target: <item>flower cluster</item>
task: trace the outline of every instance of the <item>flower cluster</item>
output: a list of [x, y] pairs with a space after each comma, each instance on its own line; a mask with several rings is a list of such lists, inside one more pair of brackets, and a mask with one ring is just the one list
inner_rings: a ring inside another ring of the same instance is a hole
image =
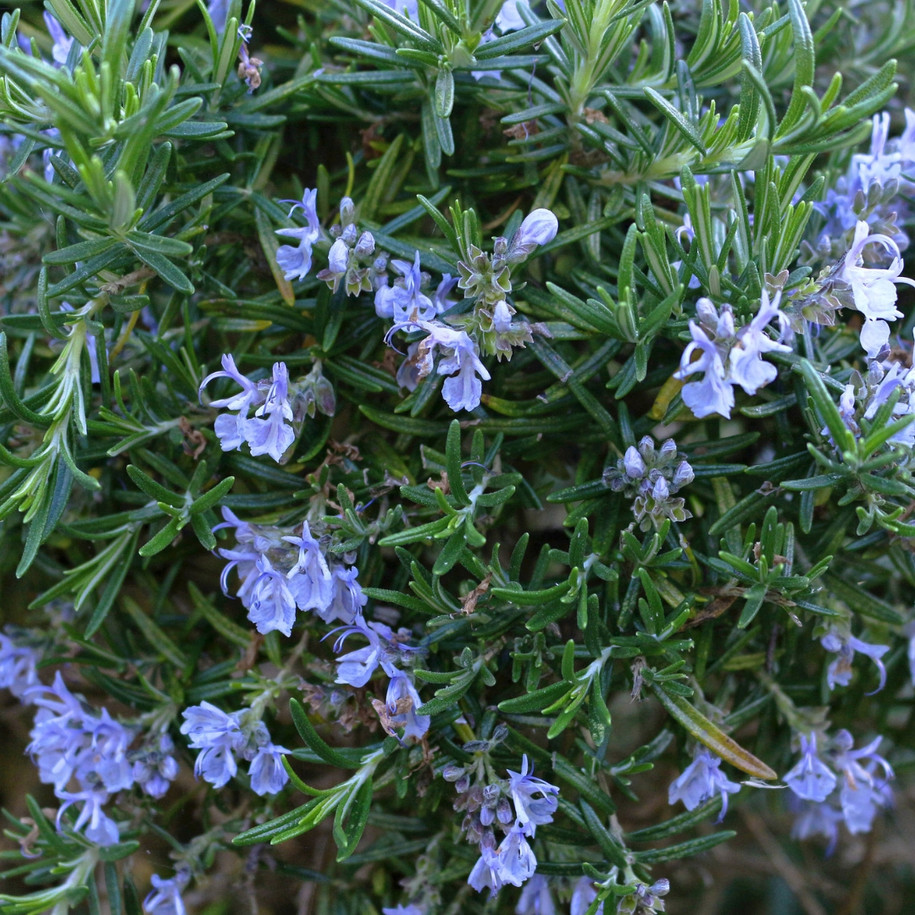
[[603, 474], [603, 481], [612, 491], [624, 493], [633, 500], [633, 513], [642, 530], [647, 530], [653, 526], [657, 528], [666, 519], [676, 522], [684, 521], [693, 516], [685, 508], [684, 498], [674, 495], [683, 487], [691, 483], [694, 478], [693, 470], [683, 454], [679, 452], [673, 439], [667, 439], [657, 451], [651, 436], [644, 436], [637, 446], [629, 446], [624, 455], [614, 466], [606, 468]]
[[887, 781], [893, 777], [893, 771], [888, 762], [875, 751], [883, 739], [879, 736], [862, 748], [855, 750], [853, 736], [843, 728], [829, 741], [828, 763], [818, 756], [816, 734], [800, 735], [801, 759], [784, 777], [784, 781], [796, 798], [806, 803], [800, 805], [792, 834], [801, 839], [823, 834], [834, 846], [839, 823], [844, 822], [850, 833], [855, 834], [869, 831], [878, 810], [891, 804], [892, 794]]
[[[446, 767], [443, 773], [446, 780], [454, 782], [459, 796], [454, 808], [465, 813], [462, 829], [468, 841], [479, 845], [480, 855], [468, 878], [468, 883], [479, 892], [488, 887], [492, 895], [505, 884], [520, 886], [536, 872], [537, 860], [528, 840], [534, 838], [537, 826], [551, 822], [558, 805], [558, 787], [534, 776], [525, 754], [520, 772], [508, 771], [509, 780], [497, 779], [493, 775], [453, 765]], [[501, 841], [497, 840], [496, 829], [502, 834]]]
[[[697, 321], [688, 322], [692, 339], [684, 351], [675, 378], [685, 380], [697, 374], [704, 374], [703, 380], [687, 380], [682, 389], [682, 400], [698, 419], [714, 414], [729, 417], [735, 401], [733, 388], [738, 385], [750, 396], [773, 381], [778, 374], [775, 366], [763, 361], [763, 355], [770, 352], [790, 352], [792, 347], [782, 342], [789, 331], [786, 317], [779, 308], [780, 293], [771, 300], [764, 289], [758, 312], [748, 325], [736, 330], [732, 308], [725, 303], [719, 312], [708, 298], [701, 298], [697, 304]], [[780, 328], [779, 339], [774, 339], [766, 333], [767, 326], [777, 318]]]
[[213, 529], [233, 528], [236, 541], [235, 549], [219, 548], [218, 554], [229, 561], [222, 573], [221, 582], [224, 593], [229, 594], [228, 579], [233, 569], [240, 580], [236, 594], [248, 611], [248, 618], [262, 635], [276, 630], [288, 636], [296, 620], [297, 611], [313, 611], [325, 622], [340, 621], [352, 625], [366, 600], [357, 579], [359, 569], [327, 557], [320, 543], [312, 534], [308, 522], [303, 522], [300, 535], [289, 530], [244, 522], [225, 506], [222, 510], [224, 522]]
[[864, 221], [877, 232], [890, 234], [901, 249], [908, 244], [907, 234], [899, 227], [911, 217], [909, 202], [915, 192], [915, 110], [905, 109], [906, 126], [900, 137], [890, 140], [889, 135], [890, 117], [887, 111], [874, 116], [870, 152], [853, 155], [846, 175], [840, 178], [835, 187], [827, 190], [825, 201], [817, 207], [828, 218], [822, 232], [823, 246], [856, 228], [857, 223]]
[[305, 188], [301, 202], [291, 200], [290, 218], [296, 210], [302, 210], [306, 225], [275, 230], [277, 235], [298, 240], [298, 245], [281, 245], [276, 252], [276, 260], [286, 280], [303, 280], [312, 269], [314, 248], [317, 243], [330, 244], [327, 256], [329, 265], [317, 273], [317, 278], [325, 282], [335, 292], [342, 284], [347, 295], [354, 296], [386, 286], [386, 257], [375, 258], [375, 239], [370, 231], [359, 231], [355, 223], [355, 205], [350, 197], [343, 197], [339, 206], [340, 222], [332, 227], [328, 234], [322, 229], [317, 212], [317, 189]]
[[418, 649], [404, 644], [411, 636], [404, 628], [395, 632], [384, 623], [364, 620], [360, 608], [352, 624], [341, 628], [334, 644], [334, 652], [339, 655], [346, 639], [352, 635], [360, 635], [366, 638], [368, 645], [339, 656], [337, 660], [337, 683], [359, 688], [364, 687], [380, 666], [389, 679], [385, 702], [376, 708], [385, 731], [393, 736], [397, 736], [397, 730], [403, 729], [403, 741], [420, 739], [428, 732], [431, 716], [417, 714], [417, 710], [422, 704], [411, 675], [402, 669], [403, 665]]
[[239, 372], [233, 356], [227, 354], [222, 357], [222, 371], [209, 373], [200, 384], [200, 396], [208, 384], [216, 378], [229, 378], [241, 387], [241, 393], [211, 401], [210, 406], [232, 411], [218, 416], [213, 427], [223, 451], [235, 451], [247, 442], [253, 456], [268, 454], [278, 463], [283, 463], [287, 452], [296, 441], [296, 428], [301, 426], [307, 408], [305, 398], [299, 398], [297, 388], [290, 392], [288, 371], [284, 362], [274, 362], [272, 377], [258, 382], [251, 381]]
[[[397, 372], [398, 383], [411, 392], [435, 369], [435, 374], [447, 376], [441, 392], [450, 409], [471, 411], [479, 406], [482, 394], [482, 382], [492, 377], [480, 359], [481, 352], [509, 358], [514, 347], [523, 345], [531, 339], [531, 329], [527, 322], [512, 321], [517, 309], [508, 300], [512, 289], [511, 268], [528, 258], [536, 248], [552, 241], [558, 230], [558, 220], [550, 210], [538, 209], [524, 219], [510, 241], [502, 237], [494, 238], [494, 254], [490, 256], [474, 245], [469, 246], [467, 259], [458, 262], [459, 278], [446, 273], [432, 296], [423, 291], [429, 277], [421, 272], [419, 251], [412, 263], [396, 260], [391, 263], [402, 276], [391, 286], [382, 287], [376, 292], [375, 307], [378, 315], [395, 321], [385, 338], [388, 343], [395, 333], [421, 331], [425, 336], [409, 343], [406, 358]], [[443, 321], [437, 319], [457, 304], [449, 296], [456, 286], [474, 305], [470, 312]]]
[[[165, 731], [146, 732], [137, 727], [125, 725], [110, 715], [106, 709], [97, 710], [69, 690], [59, 670], [50, 687], [34, 681], [19, 693], [23, 702], [37, 707], [28, 751], [37, 765], [40, 780], [53, 786], [55, 796], [63, 802], [57, 814], [58, 829], [65, 823], [75, 831], [82, 831], [88, 840], [102, 846], [114, 845], [119, 839], [119, 825], [102, 809], [112, 795], [136, 786], [153, 798], [162, 798], [178, 771], [171, 739]], [[35, 669], [29, 670], [33, 661], [19, 653], [17, 659], [19, 678], [11, 685], [16, 690], [31, 681]], [[82, 807], [73, 822], [63, 819], [66, 810], [77, 803]], [[4, 636], [4, 654], [11, 653]]]
[[217, 788], [224, 787], [238, 772], [238, 758], [250, 762], [248, 771], [251, 789], [260, 796], [279, 793], [289, 780], [282, 762], [282, 757], [289, 752], [286, 748], [274, 744], [265, 725], [251, 709], [228, 714], [205, 700], [200, 705], [187, 708], [182, 713], [184, 721], [179, 730], [188, 737], [190, 748], [201, 750], [195, 762], [195, 774]]
[[[908, 418], [915, 416], [915, 367], [906, 364], [894, 353], [890, 353], [885, 359], [872, 359], [863, 375], [855, 372], [840, 398], [839, 412], [848, 428], [857, 435], [861, 432], [861, 420], [868, 421], [874, 420], [881, 408], [895, 398], [887, 421], [892, 422], [908, 420], [906, 424], [893, 433], [889, 441], [910, 448], [915, 444], [915, 421]], [[907, 356], [911, 359], [911, 347]]]
[[731, 781], [720, 771], [721, 759], [704, 747], [697, 747], [693, 761], [670, 786], [668, 795], [669, 803], [673, 806], [679, 799], [690, 812], [716, 795], [721, 798], [722, 805], [719, 822], [723, 819], [727, 811], [729, 794], [738, 793], [741, 785]]

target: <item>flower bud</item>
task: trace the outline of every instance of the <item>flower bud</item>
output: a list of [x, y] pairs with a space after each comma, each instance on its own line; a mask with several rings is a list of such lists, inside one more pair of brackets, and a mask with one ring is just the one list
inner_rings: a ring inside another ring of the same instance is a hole
[[328, 267], [331, 272], [338, 274], [345, 273], [348, 268], [348, 264], [350, 255], [350, 250], [343, 238], [338, 238], [332, 245], [328, 255]]
[[642, 457], [634, 446], [630, 446], [626, 451], [623, 458], [623, 462], [626, 474], [629, 478], [634, 480], [642, 478], [646, 471], [646, 466]]
[[558, 232], [558, 221], [556, 216], [549, 210], [542, 207], [531, 212], [523, 221], [518, 231], [518, 237], [515, 242], [525, 245], [544, 245], [553, 240]]

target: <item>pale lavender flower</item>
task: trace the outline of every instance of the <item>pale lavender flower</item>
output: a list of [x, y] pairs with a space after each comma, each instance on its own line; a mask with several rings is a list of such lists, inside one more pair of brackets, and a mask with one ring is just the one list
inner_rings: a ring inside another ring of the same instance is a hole
[[534, 874], [528, 882], [524, 885], [515, 910], [516, 915], [557, 915], [557, 909], [551, 894], [548, 880], [540, 874]]
[[26, 691], [38, 684], [37, 665], [41, 657], [39, 653], [30, 647], [15, 643], [6, 633], [0, 632], [0, 687], [8, 688], [15, 697], [23, 698]]
[[421, 706], [422, 702], [410, 678], [404, 672], [394, 669], [386, 694], [386, 704], [391, 721], [394, 726], [403, 729], [403, 740], [420, 740], [428, 731], [431, 720], [430, 716], [418, 714], [417, 709]]
[[104, 847], [116, 844], [119, 839], [119, 830], [117, 824], [103, 811], [102, 806], [109, 798], [108, 792], [102, 789], [88, 788], [80, 791], [72, 792], [60, 790], [55, 792], [56, 796], [64, 802], [59, 809], [56, 820], [57, 829], [60, 830], [63, 815], [68, 808], [75, 803], [81, 802], [83, 806], [71, 828], [77, 833], [85, 827], [84, 834], [86, 838], [98, 845]]
[[480, 848], [480, 857], [475, 864], [468, 877], [468, 884], [479, 893], [486, 887], [492, 896], [503, 884], [501, 873], [501, 861], [499, 856], [491, 846], [483, 844]]
[[300, 611], [314, 610], [323, 615], [331, 604], [334, 596], [334, 584], [332, 574], [319, 543], [311, 534], [308, 522], [304, 521], [302, 527], [302, 536], [285, 536], [284, 540], [298, 547], [298, 557], [295, 563], [287, 573], [287, 585]]
[[332, 570], [331, 601], [325, 608], [317, 608], [317, 613], [324, 621], [329, 623], [337, 619], [347, 624], [352, 623], [360, 612], [362, 607], [368, 602], [357, 579], [358, 569], [354, 566], [347, 569], [338, 566]]
[[778, 372], [773, 365], [763, 362], [762, 356], [769, 352], [790, 352], [790, 346], [767, 335], [766, 330], [773, 319], [778, 319], [782, 334], [786, 333], [787, 319], [779, 308], [779, 294], [771, 301], [764, 289], [757, 314], [749, 324], [736, 331], [731, 306], [724, 303], [719, 314], [710, 300], [703, 298], [697, 304], [698, 322], [691, 320], [689, 326], [692, 339], [682, 354], [680, 366], [674, 377], [682, 381], [700, 373], [704, 375], [703, 381], [692, 380], [683, 385], [682, 399], [698, 419], [717, 413], [728, 418], [734, 403], [733, 385], [738, 385], [751, 395], [776, 378]]
[[779, 308], [780, 293], [770, 302], [767, 291], [763, 290], [759, 311], [752, 321], [738, 333], [736, 343], [731, 349], [729, 355], [729, 376], [731, 383], [739, 385], [747, 394], [754, 395], [758, 389], [771, 383], [777, 376], [777, 370], [774, 365], [762, 361], [762, 356], [768, 352], [791, 352], [790, 346], [772, 339], [765, 333], [765, 329], [773, 319], [783, 320], [784, 316]]
[[885, 781], [871, 784], [860, 782], [853, 784], [844, 782], [840, 794], [840, 804], [846, 827], [852, 835], [869, 832], [873, 825], [874, 818], [881, 809], [891, 806], [893, 798], [891, 789]]
[[828, 651], [839, 655], [830, 665], [827, 672], [827, 681], [830, 689], [834, 689], [836, 685], [847, 686], [850, 682], [852, 670], [852, 662], [856, 653], [860, 653], [870, 657], [879, 670], [879, 682], [875, 693], [884, 687], [886, 680], [886, 670], [881, 658], [888, 651], [890, 646], [868, 643], [834, 628], [820, 638], [822, 646]]
[[[702, 381], [688, 381], [683, 387], [681, 392], [683, 401], [696, 417], [700, 419], [713, 414], [729, 417], [734, 404], [733, 388], [728, 380], [723, 355], [702, 324], [690, 320], [689, 327], [692, 339], [682, 354], [679, 370], [673, 376], [681, 381], [699, 373], [704, 376]], [[716, 337], [729, 342], [734, 338], [733, 316], [729, 306], [723, 306], [721, 315], [716, 319], [717, 331]], [[706, 303], [708, 307], [713, 309], [712, 303], [706, 299], [700, 299], [699, 305]]]
[[[570, 915], [586, 915], [590, 906], [597, 897], [597, 892], [594, 888], [593, 880], [586, 876], [582, 876], [575, 884], [571, 898], [570, 909]], [[601, 902], [596, 911], [596, 915], [603, 915], [604, 911], [604, 903]]]
[[285, 280], [303, 279], [312, 267], [312, 250], [315, 243], [321, 238], [322, 232], [316, 209], [317, 189], [305, 188], [301, 203], [294, 201], [289, 215], [298, 208], [303, 210], [307, 224], [303, 227], [287, 228], [276, 230], [276, 234], [286, 237], [298, 239], [298, 246], [282, 245], [276, 252], [277, 263], [283, 271]]
[[520, 773], [508, 770], [511, 793], [517, 820], [523, 826], [530, 826], [530, 834], [533, 835], [535, 827], [552, 822], [554, 814], [558, 806], [558, 798], [559, 788], [533, 775], [533, 766], [529, 772], [527, 754], [522, 756], [522, 768]]
[[253, 791], [260, 796], [276, 794], [283, 789], [289, 780], [289, 776], [282, 762], [283, 756], [290, 751], [285, 748], [268, 742], [259, 746], [249, 768], [250, 783]]
[[536, 872], [537, 861], [528, 841], [528, 833], [519, 821], [517, 822], [503, 839], [498, 849], [499, 869], [498, 874], [502, 884], [510, 884], [519, 887]]
[[509, 31], [521, 29], [525, 27], [525, 22], [518, 9], [519, 5], [523, 8], [529, 8], [526, 0], [505, 0], [495, 20], [496, 27], [503, 33]]
[[260, 393], [257, 385], [239, 372], [231, 354], [224, 354], [221, 358], [223, 369], [209, 374], [202, 381], [198, 390], [198, 396], [202, 398], [203, 389], [214, 379], [224, 377], [231, 379], [242, 388], [241, 392], [229, 397], [211, 401], [209, 406], [238, 412], [235, 416], [223, 414], [215, 419], [214, 430], [219, 440], [223, 451], [235, 450], [245, 442], [248, 412], [253, 403], [260, 402]]
[[809, 740], [804, 736], [800, 736], [802, 758], [784, 777], [785, 784], [800, 798], [816, 802], [823, 802], [836, 786], [837, 778], [834, 772], [824, 763], [819, 758], [816, 751], [816, 735], [811, 733]]
[[843, 820], [842, 812], [826, 802], [796, 801], [797, 806], [795, 818], [791, 831], [792, 838], [803, 840], [819, 835], [825, 837], [828, 843], [826, 852], [827, 856], [832, 853], [838, 838], [838, 826]]
[[174, 748], [173, 742], [167, 733], [160, 734], [157, 748], [147, 747], [137, 755], [131, 754], [134, 759], [132, 771], [133, 780], [145, 793], [154, 798], [161, 798], [167, 791], [171, 783], [177, 776], [179, 770], [178, 763], [172, 755]]
[[262, 635], [276, 630], [289, 637], [296, 618], [296, 603], [284, 574], [274, 569], [266, 555], [260, 555], [256, 562], [259, 572], [247, 600], [248, 618]]
[[367, 684], [380, 664], [383, 652], [382, 639], [390, 641], [393, 636], [392, 630], [383, 623], [375, 622], [366, 623], [359, 615], [354, 625], [343, 627], [342, 632], [334, 644], [334, 652], [339, 654], [346, 639], [353, 634], [363, 635], [368, 641], [369, 645], [340, 656], [337, 660], [337, 676], [335, 682], [361, 688]]
[[[479, 406], [482, 390], [481, 380], [487, 380], [492, 376], [480, 360], [476, 344], [465, 331], [455, 329], [439, 322], [421, 321], [418, 326], [428, 334], [412, 351], [407, 361], [410, 365], [410, 372], [402, 374], [405, 381], [421, 380], [432, 371], [435, 351], [439, 352], [438, 374], [452, 376], [445, 380], [442, 391], [443, 397], [455, 413], [462, 409], [470, 411]], [[411, 321], [393, 326], [386, 336], [387, 341], [398, 329], [412, 329]]]
[[190, 707], [181, 713], [185, 720], [179, 730], [189, 737], [189, 747], [202, 750], [195, 763], [195, 774], [216, 787], [223, 787], [237, 773], [237, 764], [234, 753], [244, 749], [247, 740], [240, 727], [237, 714], [228, 714], [204, 700], [199, 706]]
[[[855, 308], [864, 315], [865, 322], [861, 332], [861, 342], [870, 357], [875, 357], [886, 346], [889, 336], [888, 322], [903, 316], [896, 306], [897, 292], [895, 283], [915, 285], [915, 281], [902, 277], [903, 262], [896, 242], [888, 236], [881, 234], [871, 234], [869, 224], [862, 220], [856, 223], [854, 239], [836, 274], [836, 279], [850, 286]], [[864, 248], [874, 244], [882, 246], [891, 258], [890, 266], [885, 268], [864, 267]]]
[[720, 770], [721, 758], [713, 754], [706, 748], [702, 747], [698, 750], [693, 761], [669, 787], [669, 802], [672, 806], [680, 799], [688, 810], [693, 810], [716, 795], [721, 798], [722, 806], [719, 822], [726, 816], [728, 804], [728, 795], [739, 792], [741, 787], [738, 783], [732, 782]]
[[295, 442], [295, 432], [289, 423], [293, 420], [293, 411], [289, 401], [289, 386], [288, 371], [284, 363], [278, 362], [273, 365], [272, 381], [263, 404], [256, 409], [253, 419], [248, 420], [245, 426], [245, 439], [249, 445], [252, 457], [267, 453], [280, 464], [286, 451]]
[[164, 879], [152, 874], [151, 883], [153, 888], [143, 901], [143, 908], [146, 915], [186, 915], [186, 910], [181, 894], [188, 881], [188, 872], [181, 870], [174, 878]]
[[61, 67], [66, 64], [73, 42], [73, 38], [67, 35], [60, 23], [54, 16], [47, 12], [42, 14], [53, 42], [52, 49], [52, 57], [56, 66]]
[[399, 905], [392, 907], [382, 907], [382, 915], [426, 915], [425, 910], [414, 904], [405, 905]]
[[419, 251], [416, 251], [413, 263], [401, 260], [392, 260], [391, 265], [403, 276], [394, 285], [381, 287], [375, 294], [375, 310], [379, 317], [393, 319], [395, 324], [407, 330], [414, 330], [422, 322], [432, 321], [438, 313], [436, 303], [421, 291], [422, 279]]

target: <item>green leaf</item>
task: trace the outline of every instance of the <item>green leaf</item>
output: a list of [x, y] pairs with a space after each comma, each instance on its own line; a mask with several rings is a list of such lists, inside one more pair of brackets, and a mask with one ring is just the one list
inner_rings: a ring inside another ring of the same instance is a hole
[[770, 767], [747, 751], [692, 706], [687, 699], [671, 691], [670, 684], [651, 681], [646, 678], [665, 710], [698, 741], [720, 756], [723, 760], [752, 776], [765, 780], [774, 780], [778, 775]]

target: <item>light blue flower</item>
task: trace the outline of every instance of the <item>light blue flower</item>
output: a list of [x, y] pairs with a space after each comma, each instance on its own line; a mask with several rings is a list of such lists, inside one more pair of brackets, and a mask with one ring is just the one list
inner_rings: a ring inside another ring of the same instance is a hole
[[248, 618], [255, 626], [259, 633], [264, 634], [274, 631], [278, 631], [289, 637], [296, 618], [296, 602], [288, 586], [286, 576], [282, 573], [274, 569], [266, 555], [261, 555], [256, 561], [260, 573], [255, 582], [247, 602]]
[[23, 698], [26, 691], [39, 683], [37, 672], [37, 664], [41, 657], [39, 653], [26, 645], [18, 644], [5, 633], [0, 632], [0, 687], [8, 688], [15, 697]]
[[386, 694], [386, 704], [391, 723], [394, 727], [403, 728], [403, 740], [420, 740], [428, 731], [431, 720], [430, 716], [417, 714], [417, 709], [421, 706], [422, 702], [410, 678], [400, 670], [394, 670]]
[[133, 761], [132, 775], [135, 783], [140, 786], [145, 793], [154, 798], [161, 798], [167, 791], [171, 783], [177, 776], [179, 770], [178, 763], [172, 755], [175, 746], [168, 733], [161, 733], [157, 747], [147, 747], [135, 754], [130, 754]]
[[[571, 898], [570, 909], [570, 915], [586, 915], [591, 904], [597, 897], [597, 892], [594, 888], [593, 882], [588, 876], [582, 876], [575, 884]], [[602, 901], [596, 910], [596, 915], [603, 915], [604, 911], [604, 905]]]
[[195, 763], [195, 774], [217, 788], [224, 786], [237, 773], [237, 764], [234, 753], [243, 750], [247, 739], [241, 731], [237, 714], [229, 714], [204, 700], [200, 705], [187, 708], [181, 713], [185, 720], [179, 731], [189, 737], [189, 747], [202, 750]]
[[519, 887], [536, 872], [537, 860], [528, 840], [529, 833], [521, 823], [517, 822], [510, 830], [501, 843], [498, 850], [499, 867], [498, 874], [500, 881], [504, 884], [509, 884]]
[[870, 695], [882, 689], [886, 681], [886, 669], [881, 659], [891, 648], [887, 645], [868, 643], [838, 629], [833, 627], [820, 639], [822, 646], [829, 652], [839, 655], [829, 666], [827, 672], [827, 681], [831, 691], [837, 685], [847, 686], [851, 678], [853, 660], [856, 653], [864, 654], [870, 658], [878, 668], [879, 680], [877, 688]]
[[394, 285], [383, 287], [377, 290], [375, 297], [375, 310], [379, 317], [391, 319], [405, 330], [414, 330], [422, 322], [432, 321], [439, 313], [435, 302], [421, 290], [423, 280], [420, 265], [420, 256], [417, 250], [413, 263], [401, 260], [393, 260], [391, 264], [401, 275], [403, 279], [396, 280]]
[[740, 792], [740, 784], [731, 781], [720, 771], [721, 759], [702, 746], [696, 754], [694, 759], [670, 786], [668, 795], [670, 805], [675, 804], [678, 800], [683, 802], [687, 810], [693, 810], [716, 795], [721, 798], [722, 808], [719, 821], [723, 819], [727, 811], [729, 794]]
[[77, 832], [84, 829], [86, 838], [98, 845], [104, 847], [116, 844], [119, 840], [119, 829], [116, 823], [103, 811], [102, 806], [109, 798], [108, 791], [90, 788], [75, 792], [55, 791], [56, 796], [65, 802], [59, 808], [56, 820], [58, 831], [61, 827], [63, 815], [68, 808], [76, 803], [82, 803], [82, 808], [71, 828]]
[[298, 548], [297, 560], [287, 573], [287, 584], [299, 610], [305, 611], [312, 610], [325, 614], [333, 599], [334, 593], [334, 583], [332, 574], [319, 543], [311, 534], [308, 522], [304, 521], [301, 536], [289, 536], [282, 538]]
[[531, 835], [536, 827], [552, 822], [554, 814], [558, 806], [558, 798], [559, 788], [533, 775], [533, 767], [528, 770], [528, 758], [526, 754], [522, 757], [521, 773], [509, 770], [509, 787], [514, 805], [517, 821], [523, 826], [530, 826]]
[[540, 874], [534, 874], [528, 882], [524, 885], [515, 910], [516, 915], [556, 915], [557, 910], [551, 894], [548, 879]]
[[798, 763], [784, 776], [785, 784], [800, 798], [816, 802], [823, 802], [833, 790], [837, 782], [836, 774], [817, 756], [816, 735], [812, 733], [809, 740], [804, 736], [800, 736], [802, 756]]
[[481, 845], [479, 858], [472, 869], [468, 877], [468, 884], [479, 893], [485, 888], [489, 888], [491, 897], [503, 884], [501, 873], [501, 861], [499, 856], [491, 846]]
[[367, 599], [358, 581], [358, 569], [354, 566], [347, 569], [342, 566], [338, 566], [332, 570], [332, 588], [330, 604], [323, 608], [317, 608], [316, 612], [324, 621], [329, 623], [338, 619], [347, 624], [352, 623], [360, 612], [362, 607], [367, 603]]
[[168, 879], [161, 878], [157, 875], [152, 875], [151, 880], [153, 889], [146, 897], [143, 902], [144, 912], [148, 915], [186, 915], [186, 909], [181, 894], [187, 883], [189, 877], [185, 871], [179, 871], [176, 877]]
[[283, 271], [285, 280], [301, 280], [308, 274], [312, 265], [312, 251], [314, 244], [323, 236], [316, 210], [317, 189], [304, 189], [301, 203], [294, 202], [289, 214], [291, 216], [295, 209], [302, 209], [305, 215], [307, 225], [303, 227], [287, 228], [276, 230], [276, 234], [298, 240], [298, 246], [282, 245], [276, 252], [277, 263]]
[[295, 442], [295, 432], [289, 423], [293, 420], [293, 411], [289, 401], [289, 386], [288, 371], [284, 363], [278, 362], [273, 365], [272, 381], [263, 404], [256, 409], [254, 417], [245, 423], [245, 439], [249, 445], [252, 456], [268, 454], [277, 462], [281, 464], [285, 452]]
[[258, 748], [249, 768], [249, 773], [252, 790], [260, 796], [276, 794], [283, 789], [289, 780], [289, 776], [282, 762], [283, 757], [289, 750], [269, 742]]

